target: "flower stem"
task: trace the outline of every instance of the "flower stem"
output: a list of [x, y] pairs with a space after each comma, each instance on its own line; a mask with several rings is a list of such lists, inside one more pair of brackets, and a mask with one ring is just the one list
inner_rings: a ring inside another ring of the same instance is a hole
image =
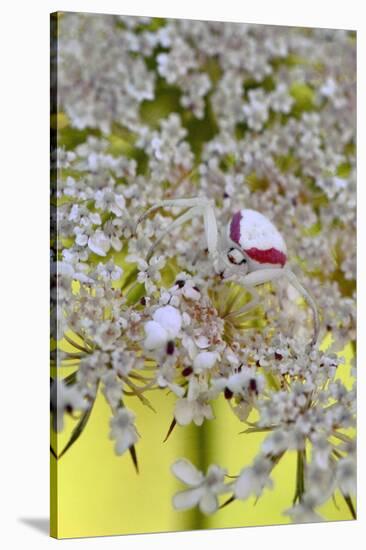
[[296, 487], [295, 494], [293, 500], [294, 505], [298, 499], [300, 502], [305, 491], [305, 471], [306, 457], [306, 453], [305, 449], [297, 451], [297, 464], [296, 483]]
[[72, 340], [70, 337], [65, 334], [64, 333], [64, 337], [67, 342], [75, 348], [80, 350], [81, 351], [86, 353], [90, 353], [90, 351], [81, 345]]

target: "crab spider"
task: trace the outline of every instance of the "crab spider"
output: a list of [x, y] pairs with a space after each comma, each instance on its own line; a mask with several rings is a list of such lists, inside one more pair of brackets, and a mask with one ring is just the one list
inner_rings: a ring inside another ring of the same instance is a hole
[[235, 213], [227, 227], [222, 231], [218, 231], [214, 207], [214, 202], [202, 197], [195, 198], [185, 198], [160, 201], [147, 210], [138, 220], [137, 225], [143, 221], [149, 214], [162, 207], [179, 207], [187, 210], [179, 216], [163, 231], [149, 251], [147, 260], [150, 259], [157, 245], [163, 240], [164, 236], [182, 224], [199, 215], [203, 217], [208, 252], [216, 273], [221, 275], [222, 279], [235, 281], [246, 289], [252, 296], [251, 301], [242, 308], [228, 315], [232, 317], [242, 314], [257, 305], [259, 297], [255, 287], [265, 283], [274, 281], [284, 276], [297, 291], [301, 294], [312, 310], [313, 320], [313, 334], [311, 345], [315, 345], [319, 332], [319, 320], [317, 308], [314, 300], [307, 290], [301, 285], [296, 276], [287, 265], [287, 249], [284, 239], [275, 226], [263, 215], [255, 210], [243, 209]]

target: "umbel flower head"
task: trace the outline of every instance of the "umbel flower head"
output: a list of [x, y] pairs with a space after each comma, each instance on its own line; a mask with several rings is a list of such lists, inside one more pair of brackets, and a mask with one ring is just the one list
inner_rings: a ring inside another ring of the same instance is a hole
[[[137, 413], [137, 401], [159, 415], [159, 405], [169, 396], [168, 438], [210, 424], [209, 434], [215, 434], [222, 403], [242, 429], [235, 446], [243, 460], [237, 472], [217, 465], [207, 444], [202, 472], [178, 455], [172, 468], [174, 475], [189, 487], [172, 497], [176, 511], [197, 507], [205, 514], [213, 514], [221, 505], [240, 506], [242, 501], [284, 488], [276, 482], [276, 467], [286, 456], [296, 455], [296, 470], [290, 479], [294, 496], [284, 510], [293, 521], [319, 521], [321, 506], [336, 495], [355, 518], [356, 469], [355, 436], [356, 397], [354, 360], [356, 333], [356, 259], [355, 35], [350, 31], [296, 28], [69, 13], [60, 16], [57, 54], [59, 91], [57, 149], [52, 152], [52, 265], [51, 282], [52, 368], [51, 408], [54, 431], [71, 431], [63, 452], [74, 452], [98, 400], [105, 399], [110, 411], [109, 435], [117, 454], [137, 465], [140, 437], [147, 431]], [[261, 278], [277, 267], [286, 267], [301, 284], [293, 289], [284, 276]], [[309, 347], [314, 322], [303, 296], [319, 315], [319, 338]], [[257, 451], [250, 464], [245, 450], [253, 433], [257, 434]]]

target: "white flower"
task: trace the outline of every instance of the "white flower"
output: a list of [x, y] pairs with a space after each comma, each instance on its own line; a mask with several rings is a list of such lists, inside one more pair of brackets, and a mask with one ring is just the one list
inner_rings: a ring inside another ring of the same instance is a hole
[[115, 372], [109, 371], [102, 377], [103, 387], [103, 392], [109, 404], [113, 409], [118, 407], [120, 403], [122, 397], [123, 389], [121, 380], [118, 379]]
[[156, 309], [153, 316], [153, 320], [158, 323], [167, 331], [169, 338], [175, 338], [178, 334], [181, 328], [182, 318], [180, 312], [175, 308], [169, 305]]
[[99, 263], [96, 270], [97, 275], [100, 276], [103, 281], [115, 281], [121, 278], [123, 271], [121, 267], [117, 265], [111, 260], [106, 263]]
[[341, 458], [337, 463], [336, 476], [338, 485], [343, 493], [346, 495], [356, 495], [357, 479], [356, 461], [353, 457]]
[[173, 340], [178, 334], [182, 325], [182, 317], [179, 311], [175, 308], [169, 305], [157, 309], [153, 316], [153, 320], [146, 323], [144, 327], [146, 337], [144, 343], [145, 349], [152, 351], [163, 347], [169, 340]]
[[175, 406], [174, 415], [179, 425], [185, 426], [189, 424], [193, 421], [197, 426], [201, 426], [206, 418], [209, 420], [214, 418], [213, 412], [211, 406], [207, 401], [195, 400], [190, 400], [186, 398], [182, 398], [177, 401]]
[[265, 487], [272, 487], [272, 482], [269, 477], [272, 467], [271, 461], [267, 458], [259, 455], [252, 466], [243, 469], [234, 485], [234, 494], [237, 499], [246, 500], [251, 495], [260, 496]]
[[99, 324], [95, 336], [95, 342], [99, 345], [101, 349], [105, 350], [109, 350], [114, 348], [115, 341], [120, 337], [121, 331], [117, 323], [114, 323], [110, 321], [105, 321]]
[[177, 276], [176, 281], [174, 285], [170, 290], [170, 292], [177, 296], [182, 295], [188, 300], [197, 301], [202, 297], [198, 289], [194, 280], [190, 278], [184, 273], [179, 273]]
[[121, 251], [122, 247], [122, 241], [121, 239], [124, 225], [123, 221], [119, 218], [112, 219], [114, 220], [109, 220], [104, 224], [103, 229], [105, 236], [109, 239], [111, 247], [116, 251]]
[[112, 362], [112, 366], [115, 371], [119, 374], [124, 375], [122, 376], [127, 376], [133, 367], [134, 363], [138, 363], [137, 362], [136, 358], [133, 353], [128, 353], [123, 350], [117, 349], [111, 353]]
[[205, 349], [209, 347], [210, 345], [210, 343], [208, 337], [205, 335], [202, 334], [195, 338], [195, 343], [198, 349]]
[[199, 300], [201, 296], [199, 292], [192, 285], [190, 281], [182, 290], [182, 295], [187, 299], [195, 301]]
[[327, 501], [333, 494], [336, 488], [336, 472], [333, 463], [330, 463], [328, 468], [325, 469], [318, 466], [314, 459], [310, 464], [307, 464], [305, 471], [305, 484], [307, 497], [310, 499], [314, 506], [320, 505]]
[[121, 216], [123, 211], [125, 207], [125, 200], [123, 195], [119, 195], [112, 190], [108, 188], [103, 190], [95, 192], [95, 206], [103, 211], [110, 212], [114, 213], [117, 216]]
[[228, 488], [224, 482], [224, 477], [227, 471], [215, 465], [209, 466], [206, 476], [203, 473], [196, 469], [194, 465], [185, 459], [180, 459], [172, 465], [171, 470], [176, 477], [191, 488], [187, 490], [179, 492], [173, 497], [173, 505], [176, 510], [186, 510], [194, 507], [198, 505], [201, 512], [207, 515], [214, 513], [218, 508], [218, 495], [228, 492]]
[[115, 451], [118, 456], [124, 453], [124, 452], [138, 441], [138, 435], [134, 424], [135, 414], [131, 411], [125, 408], [119, 408], [114, 416], [110, 419], [110, 425], [111, 429], [110, 434], [110, 438], [115, 440]]
[[311, 436], [311, 441], [313, 445], [313, 460], [317, 467], [324, 470], [328, 469], [329, 464], [329, 460], [332, 448], [325, 435], [316, 433]]
[[280, 453], [286, 450], [289, 446], [289, 437], [286, 431], [278, 429], [272, 432], [264, 441], [262, 445], [262, 450], [265, 454], [269, 455], [270, 454], [275, 455]]
[[207, 383], [203, 381], [199, 381], [194, 375], [189, 382], [187, 397], [182, 398], [177, 400], [174, 412], [175, 419], [177, 420], [178, 424], [183, 426], [191, 423], [192, 421], [198, 426], [202, 425], [205, 419], [209, 420], [214, 418], [212, 408], [209, 402], [208, 403], [209, 396], [207, 388]]
[[179, 397], [183, 396], [186, 390], [174, 382], [176, 375], [176, 371], [175, 366], [168, 363], [164, 363], [160, 368], [159, 366], [157, 373], [156, 382], [158, 386], [163, 388], [167, 387], [174, 393]]
[[77, 380], [80, 385], [88, 388], [88, 390], [92, 389], [94, 395], [101, 376], [107, 370], [110, 359], [109, 354], [98, 350], [97, 350], [81, 359], [77, 373]]
[[106, 255], [110, 248], [110, 239], [106, 236], [102, 230], [98, 229], [88, 240], [88, 246], [92, 252], [100, 256], [106, 256]]
[[197, 354], [193, 361], [193, 365], [194, 371], [198, 374], [210, 369], [214, 366], [218, 358], [218, 353], [214, 352], [205, 351]]
[[[241, 421], [245, 421], [248, 417], [258, 397], [263, 391], [265, 383], [263, 375], [258, 374], [253, 368], [244, 367], [239, 371], [232, 374], [227, 378], [222, 376], [215, 378], [212, 382], [212, 394], [217, 395], [224, 390], [227, 399], [235, 398], [231, 405], [232, 410]], [[230, 360], [233, 361], [233, 356]]]
[[243, 106], [243, 111], [246, 122], [250, 128], [256, 131], [260, 131], [268, 118], [268, 100], [262, 88], [257, 90], [250, 90], [248, 94], [249, 102]]
[[162, 348], [169, 340], [167, 332], [160, 324], [154, 321], [148, 321], [144, 327], [146, 337], [144, 341], [144, 347], [146, 350], [153, 351]]
[[279, 83], [276, 89], [270, 94], [269, 99], [270, 107], [276, 112], [289, 113], [294, 102], [293, 99], [289, 93], [287, 85], [283, 83]]
[[337, 85], [333, 78], [329, 77], [325, 82], [320, 88], [319, 90], [322, 95], [326, 97], [330, 97], [334, 96], [337, 90]]
[[284, 514], [290, 516], [292, 521], [295, 523], [309, 523], [322, 522], [323, 518], [313, 510], [317, 503], [313, 501], [313, 499], [306, 494], [302, 497], [301, 501], [296, 504], [291, 508], [285, 511]]
[[53, 424], [55, 431], [61, 432], [64, 427], [64, 412], [71, 413], [76, 410], [79, 411], [83, 411], [87, 409], [89, 405], [85, 400], [81, 391], [74, 385], [67, 385], [63, 379], [54, 379], [51, 385], [50, 397], [51, 399], [51, 411], [53, 414]]
[[247, 399], [252, 396], [259, 394], [263, 391], [265, 383], [264, 378], [261, 374], [257, 373], [254, 369], [246, 367], [242, 367], [241, 371], [233, 374], [229, 376], [229, 377], [225, 382], [226, 387], [230, 389], [233, 393], [241, 396]]
[[51, 275], [56, 274], [59, 279], [61, 283], [63, 278], [65, 284], [69, 286], [72, 279], [78, 280], [83, 283], [87, 283], [90, 284], [95, 282], [84, 273], [86, 266], [80, 263], [75, 265], [68, 262], [60, 261], [51, 264]]
[[157, 282], [161, 280], [161, 276], [160, 271], [165, 265], [165, 260], [164, 256], [154, 256], [147, 262], [143, 259], [136, 255], [132, 254], [125, 259], [129, 262], [136, 262], [139, 270], [137, 278], [138, 282], [144, 284], [148, 294], [152, 294], [156, 290], [156, 286], [153, 281]]

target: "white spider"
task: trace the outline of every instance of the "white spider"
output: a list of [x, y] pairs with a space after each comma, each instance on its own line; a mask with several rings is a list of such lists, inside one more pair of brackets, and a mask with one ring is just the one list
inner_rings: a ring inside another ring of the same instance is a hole
[[216, 273], [221, 275], [222, 279], [235, 281], [244, 287], [252, 295], [252, 300], [242, 308], [230, 314], [237, 316], [253, 308], [259, 302], [259, 294], [254, 288], [261, 284], [274, 281], [284, 275], [292, 285], [304, 298], [312, 310], [314, 327], [311, 346], [315, 345], [319, 332], [319, 320], [317, 308], [314, 300], [307, 290], [302, 286], [295, 275], [287, 265], [287, 249], [283, 238], [274, 225], [263, 215], [255, 210], [243, 209], [234, 214], [228, 226], [219, 233], [214, 210], [214, 202], [202, 197], [196, 198], [186, 198], [160, 201], [147, 210], [138, 220], [137, 225], [143, 221], [151, 212], [163, 207], [179, 207], [187, 209], [184, 213], [176, 218], [162, 233], [148, 252], [147, 262], [151, 257], [154, 250], [164, 237], [174, 229], [198, 215], [203, 216], [208, 252], [213, 264]]

